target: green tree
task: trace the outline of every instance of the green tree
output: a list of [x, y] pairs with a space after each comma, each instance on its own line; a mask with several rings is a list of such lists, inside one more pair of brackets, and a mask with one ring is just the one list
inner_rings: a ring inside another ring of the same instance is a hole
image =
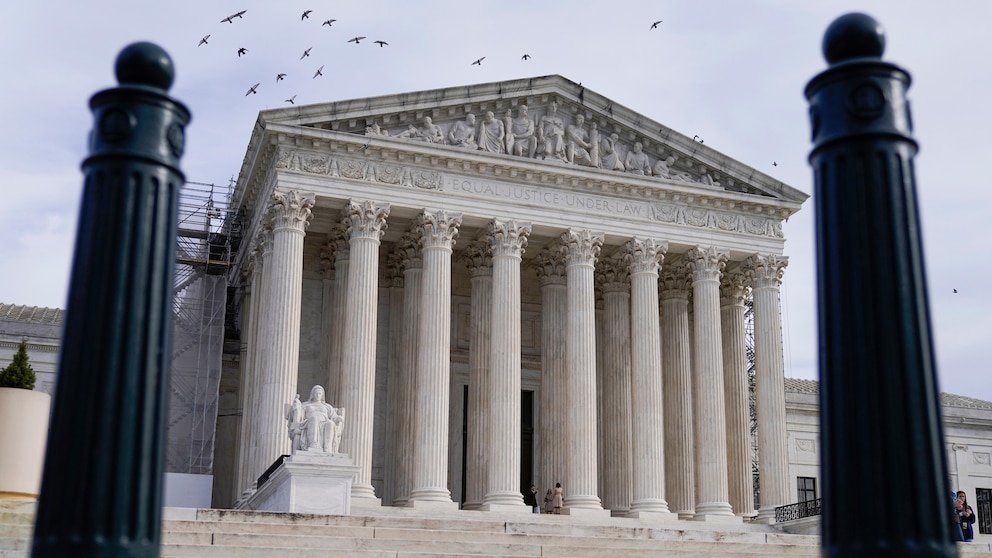
[[10, 364], [0, 372], [0, 387], [4, 387], [19, 388], [31, 390], [34, 388], [36, 381], [36, 375], [28, 360], [26, 341], [22, 340], [18, 346], [18, 350]]

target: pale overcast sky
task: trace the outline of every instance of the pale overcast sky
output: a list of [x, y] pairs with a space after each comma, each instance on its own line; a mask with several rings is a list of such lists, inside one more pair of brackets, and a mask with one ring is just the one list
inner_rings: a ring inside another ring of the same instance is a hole
[[[113, 61], [120, 49], [137, 39], [155, 41], [172, 55], [178, 75], [171, 93], [193, 111], [182, 168], [190, 181], [225, 185], [239, 170], [258, 110], [286, 106], [284, 100], [294, 95], [298, 105], [502, 80], [559, 74], [688, 136], [700, 135], [710, 147], [812, 195], [805, 84], [826, 66], [820, 51], [823, 30], [839, 15], [858, 10], [878, 18], [888, 33], [885, 58], [912, 73], [912, 114], [921, 151], [915, 162], [941, 390], [992, 401], [992, 377], [985, 368], [992, 339], [992, 290], [981, 284], [990, 277], [989, 245], [992, 196], [984, 166], [990, 153], [992, 119], [988, 32], [992, 3], [955, 1], [841, 0], [688, 1], [620, 0], [596, 3], [567, 1], [345, 0], [336, 2], [251, 0], [228, 1], [62, 0], [43, 9], [29, 2], [6, 2], [0, 9], [5, 28], [0, 37], [0, 110], [6, 131], [0, 154], [0, 184], [6, 193], [0, 216], [0, 302], [64, 308], [82, 180], [79, 168], [92, 118], [86, 105], [93, 92], [114, 86]], [[789, 263], [782, 291], [787, 376], [816, 379], [816, 339], [813, 198], [784, 227]], [[244, 18], [221, 24], [222, 17], [247, 9]], [[346, 40], [357, 35], [369, 37], [358, 46]], [[370, 42], [379, 38], [390, 44], [381, 48]], [[258, 81], [258, 95], [244, 95]], [[314, 10], [308, 20], [300, 21], [303, 10]], [[282, 71], [288, 78], [277, 84], [274, 76]], [[311, 56], [300, 61], [303, 50], [312, 47]], [[310, 78], [321, 64], [324, 76]]]

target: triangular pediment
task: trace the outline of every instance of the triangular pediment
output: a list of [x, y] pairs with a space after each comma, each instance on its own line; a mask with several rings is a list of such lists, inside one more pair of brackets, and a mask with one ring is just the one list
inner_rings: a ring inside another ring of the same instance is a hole
[[684, 187], [695, 187], [709, 191], [727, 191], [761, 196], [801, 204], [808, 195], [611, 100], [558, 75], [481, 84], [277, 109], [260, 112], [259, 121], [263, 127], [272, 124], [313, 128], [337, 132], [420, 143], [451, 150], [468, 149], [475, 153], [524, 158], [555, 165], [571, 165], [652, 178]]

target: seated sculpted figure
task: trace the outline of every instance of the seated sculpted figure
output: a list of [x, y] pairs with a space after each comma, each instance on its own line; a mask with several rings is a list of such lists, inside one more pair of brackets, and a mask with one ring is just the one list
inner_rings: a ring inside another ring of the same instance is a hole
[[504, 143], [505, 129], [503, 121], [495, 118], [494, 112], [488, 111], [479, 129], [478, 140], [477, 142], [480, 150], [491, 152], [500, 153], [504, 152]]
[[635, 142], [633, 151], [629, 152], [624, 162], [626, 172], [634, 174], [650, 176], [652, 172], [649, 157], [642, 151], [643, 145], [639, 142]]
[[589, 133], [585, 130], [584, 125], [585, 117], [580, 114], [575, 117], [575, 123], [568, 125], [565, 131], [566, 143], [566, 156], [569, 163], [578, 164], [588, 166], [594, 166], [590, 152], [594, 148], [589, 140]]
[[536, 152], [537, 146], [537, 139], [535, 135], [535, 126], [534, 122], [528, 115], [528, 106], [523, 104], [517, 108], [517, 117], [511, 120], [509, 128], [506, 131], [506, 142], [507, 152], [513, 155], [522, 156], [533, 158]]
[[424, 127], [418, 129], [412, 124], [408, 125], [408, 129], [396, 135], [396, 137], [408, 138], [410, 139], [432, 143], [445, 144], [443, 131], [441, 130], [440, 126], [433, 124], [431, 117], [425, 116], [423, 120]]
[[617, 133], [613, 133], [601, 140], [600, 151], [600, 167], [609, 170], [613, 170], [624, 171], [624, 166], [621, 155], [618, 150], [619, 137]]
[[474, 114], [468, 113], [463, 121], [458, 121], [454, 123], [448, 135], [449, 144], [455, 146], [461, 147], [474, 150], [478, 147], [475, 140], [476, 130], [476, 119]]
[[314, 385], [311, 391], [310, 398], [305, 402], [301, 402], [298, 394], [285, 415], [288, 422], [289, 437], [293, 440], [292, 450], [298, 450], [331, 453], [338, 453], [340, 441], [344, 423], [343, 409], [336, 409], [325, 401], [325, 391], [320, 385]]

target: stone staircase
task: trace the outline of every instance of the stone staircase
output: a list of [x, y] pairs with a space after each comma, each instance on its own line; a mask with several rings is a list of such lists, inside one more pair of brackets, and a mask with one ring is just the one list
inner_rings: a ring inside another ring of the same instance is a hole
[[[721, 556], [758, 557], [820, 557], [818, 536], [786, 534], [774, 527], [754, 524], [727, 524], [685, 521], [653, 521], [619, 518], [594, 519], [577, 516], [528, 515], [384, 508], [353, 510], [352, 516], [339, 516], [222, 510], [167, 508], [164, 513], [161, 557], [262, 558], [289, 556], [296, 558], [343, 556], [362, 558], [423, 558], [465, 556], [480, 558], [503, 556], [555, 556], [561, 558], [588, 558], [613, 555], [628, 558], [668, 556], [679, 558]], [[29, 556], [34, 502], [0, 501], [0, 558], [25, 558]], [[992, 557], [992, 548], [986, 543], [959, 544], [962, 557]]]

